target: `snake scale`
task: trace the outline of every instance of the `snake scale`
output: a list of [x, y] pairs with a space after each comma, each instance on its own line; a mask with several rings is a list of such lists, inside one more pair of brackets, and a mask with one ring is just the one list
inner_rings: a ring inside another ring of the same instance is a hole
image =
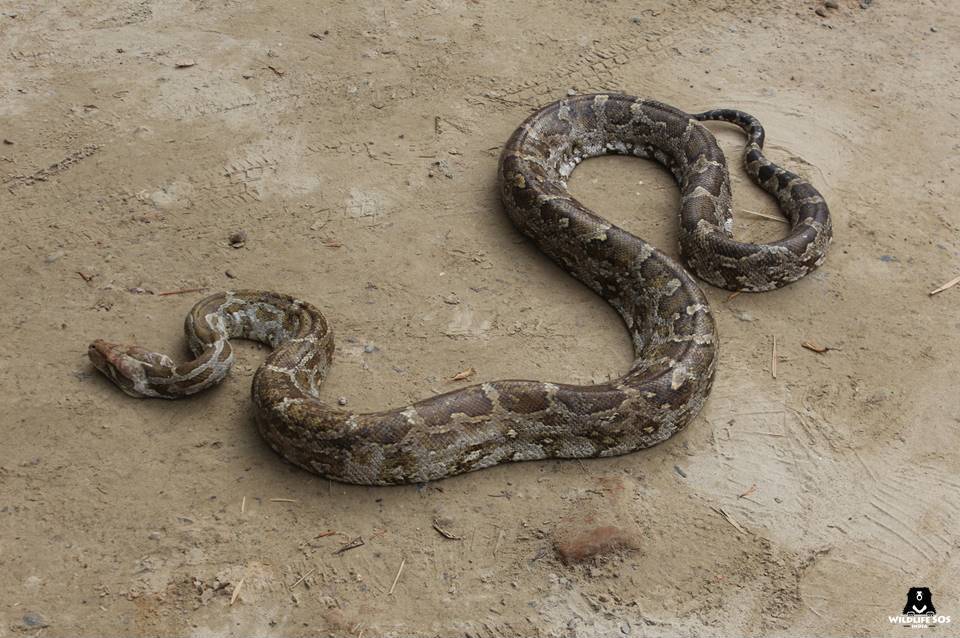
[[[332, 332], [318, 309], [294, 297], [267, 291], [222, 292], [199, 301], [186, 316], [185, 329], [195, 359], [179, 364], [165, 355], [97, 339], [87, 350], [94, 365], [125, 392], [136, 397], [180, 398], [220, 383], [234, 362], [230, 339], [253, 339], [274, 349], [254, 375], [252, 394], [259, 431], [270, 446], [287, 460], [307, 470], [343, 482], [373, 485], [426, 482], [511, 461], [615, 456], [652, 446], [677, 433], [701, 408], [712, 385], [718, 354], [717, 328], [703, 291], [681, 265], [638, 237], [602, 219], [570, 195], [566, 179], [582, 160], [609, 153], [653, 159], [669, 169], [681, 191], [680, 240], [682, 258], [695, 274], [711, 284], [731, 290], [769, 291], [801, 278], [822, 263], [831, 238], [830, 212], [823, 198], [806, 180], [767, 161], [761, 151], [765, 133], [758, 120], [743, 112], [723, 109], [692, 115], [655, 101], [611, 93], [564, 98], [532, 114], [513, 134], [501, 152], [498, 178], [502, 203], [511, 220], [540, 249], [615, 308], [631, 334], [636, 359], [625, 374], [607, 383], [586, 386], [523, 380], [492, 381], [430, 397], [407, 406], [374, 413], [355, 413], [321, 402], [318, 392], [335, 351]], [[765, 245], [739, 242], [732, 238], [731, 192], [725, 158], [713, 135], [699, 122], [718, 119], [738, 125], [747, 135], [744, 163], [751, 179], [776, 198], [792, 227], [785, 238]]]

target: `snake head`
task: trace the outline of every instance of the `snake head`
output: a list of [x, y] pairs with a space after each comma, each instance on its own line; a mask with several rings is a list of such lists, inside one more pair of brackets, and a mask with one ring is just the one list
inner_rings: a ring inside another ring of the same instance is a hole
[[88, 346], [88, 355], [93, 365], [123, 391], [132, 396], [140, 398], [149, 397], [163, 396], [151, 388], [150, 381], [160, 377], [169, 377], [175, 365], [171, 359], [163, 354], [152, 352], [137, 346], [112, 343], [97, 339]]

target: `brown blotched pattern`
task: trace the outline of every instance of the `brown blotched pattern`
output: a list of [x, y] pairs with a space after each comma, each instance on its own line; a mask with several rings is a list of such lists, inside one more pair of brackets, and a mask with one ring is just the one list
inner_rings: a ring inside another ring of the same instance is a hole
[[[731, 290], [763, 291], [797, 280], [823, 262], [831, 231], [829, 212], [820, 194], [805, 180], [770, 163], [761, 155], [764, 131], [756, 119], [740, 111], [720, 110], [691, 115], [660, 103], [621, 95], [583, 95], [561, 100], [531, 115], [504, 145], [499, 168], [501, 199], [510, 218], [539, 248], [613, 306], [631, 332], [637, 358], [626, 375], [601, 385], [579, 386], [520, 380], [486, 382], [383, 412], [358, 414], [321, 403], [317, 393], [333, 357], [333, 335], [321, 313], [308, 303], [274, 292], [250, 291], [220, 293], [198, 302], [187, 316], [185, 328], [195, 359], [178, 365], [165, 355], [97, 340], [88, 351], [94, 365], [132, 396], [174, 398], [190, 395], [222, 381], [233, 362], [230, 338], [256, 339], [274, 348], [254, 377], [252, 393], [260, 433], [277, 452], [300, 467], [343, 482], [377, 485], [429, 481], [510, 461], [611, 456], [649, 447], [674, 435], [700, 410], [711, 387], [717, 359], [717, 331], [703, 292], [682, 267], [649, 244], [589, 211], [568, 193], [566, 179], [583, 159], [613, 152], [654, 159], [671, 171], [681, 189], [680, 238], [683, 257], [698, 277]], [[787, 238], [768, 244], [741, 243], [732, 239], [729, 179], [723, 154], [702, 120], [725, 120], [739, 125], [748, 135], [745, 164], [752, 179], [777, 198], [792, 226]]]

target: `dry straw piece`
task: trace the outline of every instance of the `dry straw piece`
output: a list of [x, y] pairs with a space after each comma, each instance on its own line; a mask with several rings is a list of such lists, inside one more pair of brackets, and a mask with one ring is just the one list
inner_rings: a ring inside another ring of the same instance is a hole
[[960, 275], [928, 293], [931, 296], [937, 294], [946, 290], [960, 283]]

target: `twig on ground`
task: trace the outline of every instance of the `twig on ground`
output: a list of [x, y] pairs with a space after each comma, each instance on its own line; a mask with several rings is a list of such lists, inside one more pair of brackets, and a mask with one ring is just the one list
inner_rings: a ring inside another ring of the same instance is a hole
[[810, 341], [805, 341], [801, 343], [802, 347], [817, 353], [824, 353], [830, 350], [832, 348], [825, 346], [819, 345], [818, 343]]
[[288, 590], [292, 591], [296, 587], [302, 582], [316, 571], [315, 567], [299, 577], [296, 582], [289, 586]]
[[441, 526], [438, 520], [435, 519], [433, 522], [433, 528], [440, 534], [444, 537], [451, 540], [463, 540], [463, 537], [457, 536], [448, 531]]
[[469, 378], [476, 374], [476, 370], [472, 367], [470, 367], [454, 375], [449, 381], [452, 382], [461, 381]]
[[338, 555], [343, 553], [347, 551], [361, 546], [365, 544], [365, 543], [362, 537], [357, 537], [352, 540], [332, 553], [334, 555]]
[[779, 222], [785, 224], [789, 224], [789, 221], [785, 218], [773, 216], [767, 214], [754, 211], [747, 209], [741, 209], [742, 212], [761, 218]]
[[176, 290], [157, 293], [158, 296], [167, 296], [185, 294], [204, 291], [206, 288], [200, 288], [180, 289]]
[[333, 530], [327, 530], [325, 531], [320, 533], [314, 536], [314, 539], [326, 537], [338, 534], [340, 532], [337, 532]]
[[405, 558], [402, 560], [397, 572], [395, 578], [389, 591], [387, 595], [392, 595], [394, 592], [396, 587], [405, 565]]
[[230, 607], [234, 604], [238, 598], [243, 585], [245, 580], [245, 576], [238, 583], [234, 589], [230, 601]]
[[776, 335], [773, 335], [772, 346], [771, 373], [773, 378], [776, 379], [777, 377], [777, 360], [778, 356], [777, 351], [777, 342]]
[[726, 512], [722, 508], [716, 507], [711, 506], [711, 510], [712, 509], [719, 514], [728, 522], [737, 529], [740, 533], [747, 533], [747, 531], [734, 519]]
[[937, 294], [946, 290], [960, 283], [960, 275], [928, 293], [931, 296]]

